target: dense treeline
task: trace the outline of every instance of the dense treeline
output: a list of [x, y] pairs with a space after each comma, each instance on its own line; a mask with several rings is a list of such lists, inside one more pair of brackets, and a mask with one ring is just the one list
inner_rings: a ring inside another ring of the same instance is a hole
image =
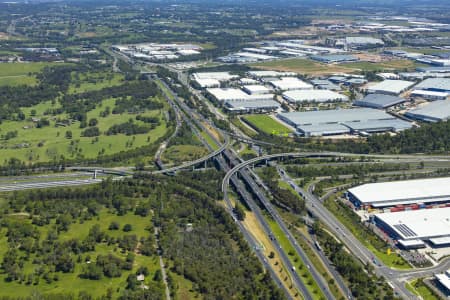
[[[448, 153], [450, 150], [450, 121], [444, 121], [435, 123], [423, 124], [419, 127], [417, 127], [400, 132], [393, 136], [389, 134], [382, 134], [369, 136], [366, 140], [339, 140], [335, 141], [330, 139], [315, 139], [301, 138], [297, 137], [290, 141], [283, 137], [259, 133], [255, 138], [260, 140], [264, 140], [276, 144], [283, 145], [287, 148], [301, 147], [306, 149], [334, 151], [367, 154], [372, 153], [395, 154], [401, 154], [424, 153], [429, 154]], [[272, 151], [281, 151], [273, 148]]]
[[155, 127], [155, 125], [154, 124], [150, 125], [140, 125], [133, 122], [133, 120], [129, 120], [131, 121], [119, 124], [115, 124], [113, 125], [106, 131], [106, 135], [112, 135], [123, 134], [127, 135], [144, 134], [148, 133], [149, 131]]
[[72, 118], [79, 121], [86, 121], [86, 113], [94, 109], [104, 100], [110, 98], [119, 98], [116, 101], [117, 109], [112, 113], [133, 112], [138, 112], [147, 109], [158, 109], [162, 108], [162, 104], [149, 98], [159, 95], [159, 90], [154, 82], [144, 81], [134, 81], [132, 82], [126, 82], [117, 86], [107, 87], [100, 90], [74, 94], [65, 94], [60, 100], [63, 111], [69, 113]]
[[404, 170], [408, 170], [411, 166], [408, 164], [399, 164], [377, 163], [369, 164], [353, 164], [338, 166], [320, 166], [316, 167], [312, 166], [302, 166], [290, 165], [286, 166], [286, 171], [292, 174], [296, 177], [310, 177], [308, 178], [324, 176], [349, 175], [353, 175], [357, 177], [363, 176], [375, 172], [383, 172]]
[[270, 189], [272, 193], [272, 197], [275, 204], [285, 209], [291, 210], [297, 214], [301, 214], [305, 213], [305, 204], [304, 200], [300, 198], [293, 194], [290, 190], [284, 189], [279, 187], [278, 179], [279, 177], [275, 167], [267, 167], [262, 170], [261, 175], [264, 181]]
[[[49, 288], [53, 282], [62, 280], [65, 273], [76, 273], [81, 280], [100, 280], [105, 277], [116, 278], [125, 273], [129, 275], [119, 291], [120, 299], [165, 299], [161, 276], [158, 272], [151, 274], [149, 289], [141, 289], [135, 275], [149, 273], [142, 265], [135, 273], [136, 255], [156, 255], [156, 245], [152, 227], [159, 227], [160, 248], [170, 270], [193, 282], [193, 290], [207, 299], [284, 299], [284, 295], [276, 288], [269, 275], [264, 272], [260, 264], [240, 234], [231, 218], [223, 208], [215, 202], [221, 198], [219, 186], [222, 174], [213, 170], [204, 172], [186, 173], [173, 178], [144, 175], [122, 181], [107, 180], [96, 186], [76, 188], [22, 191], [10, 194], [7, 199], [7, 205], [1, 213], [0, 226], [6, 229], [7, 243], [6, 254], [1, 257], [1, 269], [7, 279], [25, 285], [35, 285], [37, 290], [44, 280]], [[132, 213], [138, 218], [148, 218], [147, 236], [138, 236], [133, 233], [131, 226], [125, 225], [120, 236], [111, 233], [120, 229], [120, 224], [113, 222], [105, 230], [105, 225], [101, 226], [102, 218], [98, 219], [106, 211], [119, 217]], [[83, 238], [64, 238], [74, 224], [96, 219], [100, 224], [93, 225]], [[107, 246], [116, 246], [124, 255], [100, 252]], [[177, 284], [175, 279], [169, 276], [172, 293], [176, 292]], [[33, 269], [23, 267], [27, 260], [32, 263]], [[60, 299], [74, 297], [69, 295], [61, 295]], [[14, 216], [29, 215], [26, 219]], [[90, 291], [82, 291], [88, 297]]]

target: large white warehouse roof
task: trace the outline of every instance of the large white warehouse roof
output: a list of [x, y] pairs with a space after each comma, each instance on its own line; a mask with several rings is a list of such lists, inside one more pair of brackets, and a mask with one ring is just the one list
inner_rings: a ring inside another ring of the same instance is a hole
[[368, 88], [368, 92], [371, 93], [381, 93], [397, 95], [408, 89], [416, 83], [411, 81], [395, 80], [385, 80], [372, 86]]
[[312, 85], [301, 80], [295, 77], [283, 77], [282, 79], [270, 82], [275, 88], [282, 91], [295, 90], [310, 90], [314, 87]]
[[385, 213], [374, 215], [378, 223], [380, 221], [386, 225], [399, 236], [404, 240], [415, 239], [429, 239], [435, 237], [443, 237], [450, 236], [450, 207], [445, 208], [427, 209], [405, 211], [401, 212]]
[[326, 90], [294, 90], [288, 91], [283, 93], [283, 97], [290, 102], [311, 102], [316, 101], [316, 102], [339, 101], [347, 101], [348, 97], [344, 95], [332, 91]]
[[435, 178], [412, 180], [388, 182], [364, 184], [347, 190], [363, 204], [375, 206], [390, 206], [400, 204], [408, 204], [422, 202], [437, 202], [446, 200], [450, 200], [450, 177], [446, 177], [442, 178]]
[[232, 75], [228, 72], [202, 72], [200, 73], [195, 73], [192, 75], [194, 79], [198, 80], [199, 79], [214, 79], [220, 81], [227, 81], [236, 78], [240, 77], [236, 75]]

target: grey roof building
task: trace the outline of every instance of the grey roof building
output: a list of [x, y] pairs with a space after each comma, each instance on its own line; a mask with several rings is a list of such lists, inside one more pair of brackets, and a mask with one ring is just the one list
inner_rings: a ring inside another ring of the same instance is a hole
[[414, 87], [414, 89], [423, 90], [427, 90], [441, 92], [450, 92], [450, 78], [428, 78]]
[[346, 133], [369, 132], [398, 131], [412, 127], [411, 123], [398, 119], [391, 115], [379, 110], [367, 108], [357, 108], [353, 109], [326, 110], [320, 111], [294, 112], [277, 114], [279, 119], [296, 128], [299, 133], [306, 136], [321, 136], [341, 134]]
[[395, 80], [385, 80], [383, 81], [378, 83], [368, 88], [367, 91], [370, 93], [378, 93], [383, 94], [398, 95], [403, 92], [407, 90], [415, 84], [416, 83], [411, 81]]
[[450, 100], [443, 100], [439, 101], [432, 102], [424, 106], [410, 111], [405, 114], [408, 117], [418, 120], [428, 122], [435, 122], [444, 121], [450, 118]]
[[260, 113], [274, 111], [280, 108], [280, 104], [276, 101], [272, 100], [246, 100], [242, 101], [229, 101], [225, 102], [225, 106], [228, 111], [236, 113]]
[[312, 54], [311, 59], [321, 62], [328, 63], [334, 63], [349, 62], [358, 61], [359, 59], [358, 57], [351, 55], [313, 55]]
[[406, 101], [404, 98], [402, 98], [394, 96], [382, 94], [370, 94], [368, 95], [362, 99], [354, 101], [354, 105], [363, 107], [367, 107], [379, 109], [383, 109], [402, 103]]

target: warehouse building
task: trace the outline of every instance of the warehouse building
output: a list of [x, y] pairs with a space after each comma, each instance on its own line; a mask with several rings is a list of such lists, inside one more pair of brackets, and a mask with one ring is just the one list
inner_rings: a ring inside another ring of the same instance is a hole
[[216, 79], [212, 79], [209, 78], [205, 79], [196, 79], [193, 81], [195, 86], [201, 88], [213, 88], [220, 87], [220, 81]]
[[437, 101], [429, 103], [421, 107], [417, 108], [405, 113], [405, 116], [417, 120], [427, 122], [436, 122], [448, 120], [450, 117], [450, 100], [443, 100], [441, 101]]
[[243, 91], [239, 89], [233, 88], [209, 88], [206, 90], [207, 94], [211, 96], [216, 100], [220, 102], [231, 101], [235, 101], [246, 100], [249, 95]]
[[232, 75], [228, 72], [203, 72], [199, 73], [193, 73], [191, 77], [195, 80], [214, 79], [223, 82], [229, 81], [233, 79], [239, 78], [240, 77], [236, 75]]
[[365, 184], [349, 189], [347, 193], [347, 198], [358, 208], [381, 207], [391, 207], [399, 205], [406, 205], [422, 203], [427, 204], [446, 203], [450, 202], [450, 177], [437, 178], [410, 180], [389, 182], [373, 183]]
[[225, 107], [229, 112], [238, 114], [245, 113], [264, 113], [276, 111], [280, 108], [280, 104], [273, 100], [246, 100], [242, 101], [229, 101], [225, 102]]
[[370, 94], [368, 95], [362, 99], [354, 101], [353, 105], [357, 106], [374, 108], [379, 109], [385, 109], [402, 103], [406, 101], [404, 98], [400, 98], [400, 97], [382, 94]]
[[415, 90], [411, 92], [411, 96], [414, 97], [419, 97], [424, 99], [433, 101], [438, 100], [446, 100], [449, 95], [449, 93], [445, 92], [440, 92], [425, 90]]
[[260, 78], [269, 77], [290, 77], [295, 76], [298, 74], [291, 72], [282, 72], [276, 71], [263, 70], [259, 71], [251, 71], [247, 72], [247, 75], [250, 77], [260, 79]]
[[289, 125], [295, 127], [298, 133], [307, 137], [316, 136], [326, 136], [342, 134], [365, 134], [388, 131], [399, 131], [412, 127], [411, 123], [400, 120], [382, 111], [368, 108], [357, 108], [353, 109], [326, 110], [320, 111], [296, 112], [284, 113], [278, 114], [278, 118]]
[[268, 88], [262, 85], [246, 85], [248, 86], [243, 86], [242, 89], [247, 93], [251, 95], [264, 94], [272, 93], [270, 92], [272, 91]]
[[311, 82], [317, 89], [323, 89], [327, 90], [338, 91], [342, 90], [340, 86], [335, 84], [328, 80], [322, 79], [312, 79]]
[[314, 89], [312, 85], [301, 80], [295, 77], [284, 77], [279, 80], [271, 81], [270, 80], [270, 84], [276, 89], [280, 91], [303, 90], [309, 90]]
[[438, 286], [445, 296], [450, 297], [450, 269], [444, 273], [435, 275], [436, 282], [438, 283]]
[[287, 101], [291, 103], [314, 102], [339, 102], [348, 101], [348, 97], [344, 95], [328, 90], [294, 90], [290, 91], [283, 92], [283, 98]]
[[354, 62], [359, 60], [359, 58], [358, 57], [351, 55], [314, 55], [310, 57], [310, 59], [329, 64], [331, 63], [335, 63]]
[[393, 239], [399, 241], [418, 241], [414, 244], [418, 245], [422, 242], [437, 238], [450, 238], [450, 207], [445, 207], [442, 208], [410, 210], [398, 212], [383, 213], [373, 215], [373, 222]]
[[391, 95], [398, 95], [412, 87], [412, 86], [416, 83], [411, 81], [395, 80], [385, 80], [372, 86], [367, 89], [367, 92], [370, 93], [386, 94]]
[[420, 90], [424, 90], [440, 92], [450, 93], [450, 78], [428, 78], [414, 87], [414, 89]]
[[360, 49], [373, 47], [380, 46], [384, 45], [384, 42], [380, 39], [369, 37], [346, 37], [345, 40], [345, 45], [347, 48]]
[[274, 94], [250, 94], [250, 95], [239, 89], [233, 88], [211, 88], [206, 90], [208, 97], [212, 97], [212, 99], [220, 102], [241, 101], [251, 100], [255, 101], [270, 100], [274, 100]]

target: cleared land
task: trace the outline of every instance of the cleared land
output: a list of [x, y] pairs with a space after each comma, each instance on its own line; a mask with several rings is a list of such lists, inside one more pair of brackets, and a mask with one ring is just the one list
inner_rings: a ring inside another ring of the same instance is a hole
[[420, 65], [408, 60], [395, 60], [383, 62], [378, 62], [374, 63], [370, 62], [359, 62], [340, 64], [325, 64], [306, 59], [300, 59], [294, 58], [292, 59], [277, 60], [268, 62], [264, 62], [250, 65], [252, 67], [268, 70], [288, 71], [308, 75], [316, 75], [331, 74], [341, 72], [353, 73], [360, 71], [391, 70], [411, 69]]
[[[35, 110], [34, 118], [38, 119], [46, 117], [43, 113], [50, 108], [57, 108], [59, 104], [52, 105], [51, 101], [27, 108], [22, 109], [26, 117], [24, 121], [4, 121], [0, 126], [0, 134], [3, 135], [9, 132], [17, 131], [17, 137], [2, 141], [2, 145], [0, 149], [0, 154], [4, 161], [14, 157], [29, 162], [42, 162], [56, 160], [63, 156], [67, 158], [95, 158], [100, 154], [107, 155], [143, 146], [155, 141], [166, 133], [167, 127], [163, 110], [149, 110], [141, 115], [159, 118], [160, 124], [147, 134], [127, 135], [123, 134], [113, 135], [103, 135], [112, 125], [125, 123], [136, 116], [128, 113], [118, 114], [111, 114], [105, 117], [99, 117], [100, 113], [107, 107], [114, 108], [116, 99], [106, 99], [95, 109], [87, 113], [88, 120], [94, 118], [98, 120], [97, 126], [102, 134], [97, 137], [82, 137], [81, 135], [85, 128], [80, 128], [80, 122], [75, 122], [66, 126], [58, 126], [58, 119], [64, 119], [68, 116], [64, 113], [48, 118], [49, 126], [37, 128], [36, 123], [31, 120], [31, 112]], [[134, 124], [145, 125], [142, 121], [134, 120]], [[67, 132], [72, 132], [72, 138], [65, 137]]]
[[347, 68], [346, 65], [329, 65], [316, 62], [306, 59], [302, 59], [292, 58], [294, 59], [274, 60], [276, 61], [265, 62], [254, 64], [252, 64], [249, 66], [261, 69], [270, 70], [286, 71], [295, 72], [300, 74], [313, 75], [330, 74], [340, 72], [351, 72], [356, 71], [351, 68]]
[[0, 63], [0, 86], [11, 85], [15, 86], [23, 84], [28, 85], [34, 85], [37, 83], [37, 79], [33, 73], [37, 73], [47, 66], [55, 65], [57, 63], [37, 63]]
[[170, 147], [164, 152], [163, 159], [164, 162], [176, 163], [195, 160], [207, 154], [208, 152], [203, 146], [187, 145], [175, 145]]
[[271, 134], [278, 135], [287, 134], [292, 132], [290, 129], [284, 126], [280, 123], [272, 119], [270, 116], [266, 115], [248, 115], [243, 117], [248, 123], [256, 129], [263, 132], [267, 134]]

